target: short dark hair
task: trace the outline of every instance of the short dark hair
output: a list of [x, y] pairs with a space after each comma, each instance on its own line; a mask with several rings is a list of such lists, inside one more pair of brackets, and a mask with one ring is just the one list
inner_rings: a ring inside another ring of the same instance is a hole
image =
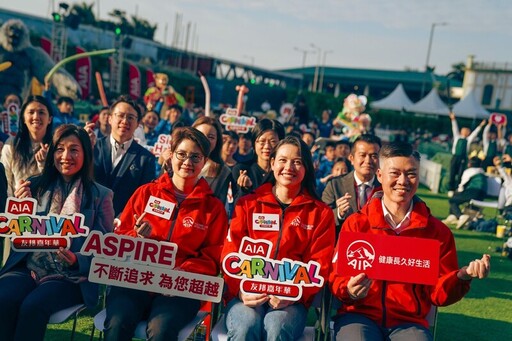
[[60, 97], [57, 101], [57, 105], [59, 105], [63, 103], [67, 103], [73, 106], [74, 106], [74, 100], [72, 98], [64, 96]]
[[120, 103], [125, 103], [129, 105], [136, 111], [137, 115], [137, 120], [139, 123], [142, 118], [142, 113], [140, 108], [138, 104], [134, 101], [127, 95], [121, 95], [121, 96], [117, 98], [115, 102], [110, 106], [110, 111], [111, 115], [114, 111], [113, 109]]
[[482, 160], [476, 156], [471, 158], [468, 161], [468, 166], [471, 167], [481, 167]]
[[420, 155], [418, 151], [414, 150], [412, 144], [404, 142], [391, 142], [393, 143], [386, 144], [380, 149], [379, 154], [379, 158], [383, 158], [386, 159], [394, 157], [414, 157], [418, 161], [420, 161]]
[[210, 147], [210, 143], [207, 137], [201, 132], [195, 128], [191, 127], [181, 127], [173, 129], [171, 137], [171, 147], [170, 145], [171, 153], [175, 151], [177, 147], [183, 140], [188, 139], [194, 142], [199, 148], [205, 157], [209, 156]]
[[224, 130], [222, 133], [222, 135], [225, 135], [230, 137], [234, 140], [239, 141], [239, 134], [236, 133], [236, 132], [228, 130]]
[[252, 130], [252, 137], [251, 141], [254, 146], [256, 142], [256, 139], [266, 131], [270, 130], [275, 131], [280, 141], [285, 137], [285, 131], [283, 126], [280, 122], [276, 120], [266, 119], [261, 119], [257, 124]]
[[372, 134], [360, 134], [355, 140], [352, 145], [351, 152], [353, 153], [355, 149], [356, 144], [363, 142], [370, 144], [377, 144], [381, 149], [382, 145], [381, 139], [377, 136]]
[[351, 150], [352, 145], [349, 140], [344, 139], [340, 139], [342, 140], [339, 140], [335, 142], [335, 146], [342, 145], [347, 145]]

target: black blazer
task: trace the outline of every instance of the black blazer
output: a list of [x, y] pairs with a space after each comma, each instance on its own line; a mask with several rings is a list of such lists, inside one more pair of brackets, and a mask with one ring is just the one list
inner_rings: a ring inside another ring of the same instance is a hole
[[96, 141], [94, 149], [94, 171], [95, 181], [111, 189], [114, 193], [113, 205], [116, 217], [122, 212], [129, 199], [138, 187], [151, 181], [156, 177], [155, 157], [147, 150], [134, 141], [133, 142], [117, 166], [113, 169], [111, 152], [112, 148], [109, 135]]
[[[337, 231], [341, 230], [341, 226], [347, 217], [353, 213], [358, 211], [357, 195], [354, 183], [355, 185], [354, 170], [344, 175], [334, 177], [328, 181], [322, 195], [322, 201], [332, 208], [335, 218]], [[349, 201], [350, 207], [345, 216], [339, 219], [337, 212], [336, 200], [345, 195], [345, 192], [352, 196]], [[381, 186], [375, 175], [373, 186], [373, 191], [374, 191]]]

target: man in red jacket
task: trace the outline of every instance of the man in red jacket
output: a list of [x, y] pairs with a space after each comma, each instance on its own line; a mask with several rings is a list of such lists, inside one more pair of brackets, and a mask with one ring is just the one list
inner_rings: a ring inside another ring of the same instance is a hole
[[333, 294], [342, 301], [335, 324], [336, 340], [432, 340], [426, 317], [432, 305], [445, 306], [459, 301], [470, 290], [470, 283], [473, 278], [486, 278], [490, 270], [490, 256], [486, 255], [459, 269], [454, 239], [450, 230], [440, 221], [431, 215], [428, 207], [415, 195], [419, 182], [420, 157], [410, 144], [400, 143], [392, 143], [382, 147], [379, 153], [380, 167], [377, 171], [377, 177], [384, 191], [376, 193], [362, 210], [350, 216], [343, 225], [342, 231], [434, 239], [440, 241], [439, 276], [436, 285], [427, 285], [395, 282], [371, 279], [363, 272], [355, 276], [344, 276], [333, 271], [330, 276], [330, 284]]

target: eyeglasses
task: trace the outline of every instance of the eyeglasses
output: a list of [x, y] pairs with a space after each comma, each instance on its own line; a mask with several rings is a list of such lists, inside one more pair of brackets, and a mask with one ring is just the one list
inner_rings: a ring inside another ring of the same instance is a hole
[[261, 140], [257, 140], [256, 143], [263, 147], [264, 146], [267, 144], [268, 144], [272, 147], [276, 146], [278, 142], [278, 141], [273, 139], [269, 140], [264, 140], [265, 139]]
[[123, 113], [115, 112], [113, 115], [120, 121], [125, 120], [130, 123], [132, 123], [137, 122], [138, 118], [136, 115], [127, 114]]
[[198, 163], [202, 161], [204, 157], [203, 155], [197, 154], [188, 154], [185, 152], [181, 151], [174, 152], [174, 155], [175, 153], [177, 159], [181, 161], [185, 161], [188, 159], [189, 159], [194, 163]]

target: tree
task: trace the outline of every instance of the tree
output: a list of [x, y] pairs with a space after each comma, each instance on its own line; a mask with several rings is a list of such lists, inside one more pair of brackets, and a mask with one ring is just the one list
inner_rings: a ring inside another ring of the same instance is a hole
[[97, 23], [93, 10], [94, 4], [88, 4], [85, 2], [80, 3], [82, 4], [73, 4], [71, 11], [73, 11], [73, 10], [80, 16], [81, 20], [81, 24], [83, 24], [95, 26]]
[[151, 25], [147, 20], [133, 16], [132, 15], [131, 19], [134, 31], [133, 32], [134, 35], [143, 38], [147, 39], [152, 40], [154, 39], [154, 35], [157, 28], [157, 25]]

